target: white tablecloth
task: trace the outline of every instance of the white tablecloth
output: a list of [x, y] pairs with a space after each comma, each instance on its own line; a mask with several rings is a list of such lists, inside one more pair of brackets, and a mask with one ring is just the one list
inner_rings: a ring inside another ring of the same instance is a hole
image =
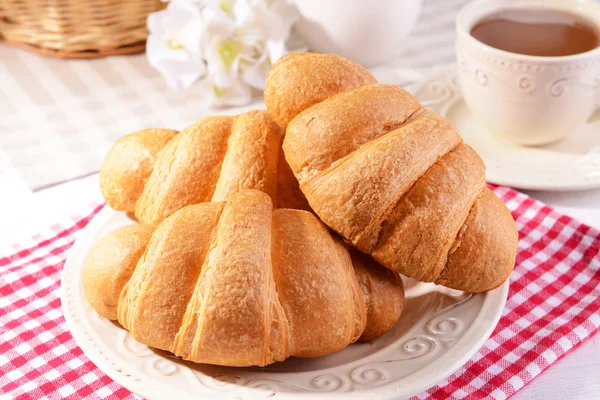
[[[144, 55], [112, 57], [95, 60], [58, 60], [44, 57], [0, 44], [0, 174], [9, 168], [15, 170], [27, 187], [35, 190], [96, 172], [104, 156], [114, 141], [121, 136], [142, 128], [155, 127], [182, 128], [200, 117], [215, 113], [241, 113], [245, 108], [209, 110], [195, 86], [180, 92], [169, 91], [161, 76], [147, 63]], [[466, 0], [425, 0], [420, 20], [399, 57], [376, 71], [378, 77], [389, 83], [400, 83], [419, 78], [429, 66], [454, 62], [454, 35], [453, 22], [458, 9]]]

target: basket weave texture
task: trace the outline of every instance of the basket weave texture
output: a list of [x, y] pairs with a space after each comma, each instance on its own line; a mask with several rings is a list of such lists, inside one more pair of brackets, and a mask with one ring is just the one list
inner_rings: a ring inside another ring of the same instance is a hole
[[130, 54], [144, 51], [147, 34], [146, 21], [148, 14], [163, 8], [166, 4], [158, 0], [0, 0], [0, 37], [7, 43], [23, 47], [41, 53], [62, 58], [92, 58], [118, 54]]

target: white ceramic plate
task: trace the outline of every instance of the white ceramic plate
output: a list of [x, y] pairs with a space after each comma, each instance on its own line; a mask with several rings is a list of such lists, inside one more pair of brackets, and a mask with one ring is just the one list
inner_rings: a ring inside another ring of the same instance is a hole
[[67, 325], [84, 353], [106, 374], [133, 392], [150, 399], [196, 399], [200, 398], [237, 399], [321, 399], [326, 392], [329, 399], [367, 398], [405, 398], [418, 393], [434, 385], [448, 376], [469, 360], [491, 334], [499, 319], [507, 297], [508, 283], [491, 292], [473, 295], [432, 285], [406, 280], [406, 305], [400, 321], [387, 335], [371, 343], [355, 344], [338, 353], [314, 359], [292, 359], [263, 368], [227, 368], [184, 362], [164, 352], [151, 349], [137, 342], [121, 327], [95, 314], [84, 298], [81, 275], [84, 260], [91, 247], [99, 239], [115, 229], [135, 223], [124, 214], [105, 207], [80, 234], [67, 259], [62, 277], [62, 303]]
[[472, 146], [484, 160], [487, 168], [487, 181], [494, 183], [523, 189], [564, 191], [596, 188], [600, 187], [600, 113], [596, 114], [584, 127], [559, 142], [541, 147], [527, 147], [514, 145], [500, 141], [488, 133], [487, 129], [472, 116], [465, 103], [456, 80], [455, 67], [449, 67], [407, 88], [424, 104], [448, 119], [463, 137], [466, 143]]

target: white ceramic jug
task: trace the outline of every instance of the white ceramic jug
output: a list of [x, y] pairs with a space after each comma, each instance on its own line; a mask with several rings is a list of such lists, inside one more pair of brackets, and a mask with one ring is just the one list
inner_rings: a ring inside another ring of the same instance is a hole
[[298, 0], [297, 4], [302, 16], [296, 27], [303, 37], [311, 50], [326, 53], [335, 53], [351, 59], [365, 66], [372, 66], [386, 62], [401, 52], [404, 40], [413, 27], [417, 20], [421, 6], [421, 0]]

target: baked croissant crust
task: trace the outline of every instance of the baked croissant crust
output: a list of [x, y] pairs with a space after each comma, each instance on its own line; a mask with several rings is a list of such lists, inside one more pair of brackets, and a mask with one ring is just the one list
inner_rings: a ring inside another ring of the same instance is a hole
[[267, 112], [255, 110], [236, 116], [223, 116], [203, 118], [180, 132], [166, 129], [147, 129], [125, 136], [117, 141], [106, 156], [100, 171], [100, 184], [102, 193], [108, 205], [114, 209], [135, 213], [136, 218], [143, 223], [157, 223], [184, 206], [204, 202], [225, 200], [229, 194], [243, 188], [260, 190], [270, 195], [275, 205], [284, 208], [309, 209], [308, 204], [298, 187], [298, 183], [285, 160], [281, 148], [283, 130], [273, 122]]
[[340, 241], [333, 237], [322, 223], [310, 212], [290, 209], [273, 209], [270, 197], [261, 191], [243, 190], [229, 196], [226, 202], [202, 203], [181, 208], [157, 226], [142, 224], [122, 228], [101, 239], [87, 256], [83, 271], [84, 292], [91, 306], [102, 316], [117, 321], [140, 342], [195, 362], [231, 366], [262, 366], [291, 357], [316, 357], [340, 350], [359, 339], [372, 340], [386, 333], [397, 323], [405, 299], [402, 282], [398, 275], [380, 266], [370, 258], [356, 252], [352, 256]]
[[311, 207], [323, 222], [364, 253], [369, 254], [384, 266], [418, 280], [440, 284], [456, 289], [474, 292], [489, 291], [505, 282], [514, 266], [518, 236], [513, 218], [501, 200], [485, 187], [485, 167], [481, 159], [446, 120], [420, 104], [415, 97], [397, 86], [380, 84], [362, 67], [337, 55], [294, 53], [280, 59], [272, 68], [267, 79], [265, 101], [272, 118], [286, 130], [283, 146], [285, 156]]

